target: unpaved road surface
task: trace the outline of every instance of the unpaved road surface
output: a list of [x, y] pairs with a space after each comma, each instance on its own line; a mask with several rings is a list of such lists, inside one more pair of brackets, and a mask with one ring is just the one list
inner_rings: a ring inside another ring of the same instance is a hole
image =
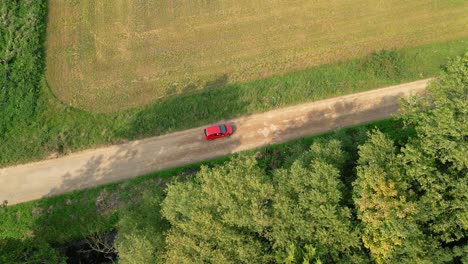
[[131, 178], [148, 173], [259, 147], [271, 144], [279, 143], [348, 126], [360, 124], [389, 117], [399, 108], [398, 98], [424, 92], [428, 79], [400, 85], [303, 104], [238, 118], [226, 121], [235, 126], [235, 132], [231, 137], [207, 142], [203, 138], [201, 127], [117, 145], [75, 153], [64, 157], [0, 169], [0, 201], [8, 200], [9, 204], [14, 204], [82, 189]]

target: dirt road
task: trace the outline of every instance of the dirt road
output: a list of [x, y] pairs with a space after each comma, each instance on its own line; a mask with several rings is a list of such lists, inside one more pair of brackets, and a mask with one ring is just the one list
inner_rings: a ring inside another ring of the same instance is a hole
[[72, 154], [64, 157], [0, 169], [0, 201], [8, 200], [9, 204], [14, 204], [82, 189], [131, 178], [148, 173], [263, 146], [278, 143], [335, 129], [364, 123], [389, 117], [399, 108], [398, 98], [423, 92], [429, 80], [421, 80], [415, 82], [309, 103], [302, 104], [258, 114], [242, 117], [227, 121], [235, 127], [235, 133], [229, 138], [206, 142], [203, 138], [201, 127], [137, 141]]

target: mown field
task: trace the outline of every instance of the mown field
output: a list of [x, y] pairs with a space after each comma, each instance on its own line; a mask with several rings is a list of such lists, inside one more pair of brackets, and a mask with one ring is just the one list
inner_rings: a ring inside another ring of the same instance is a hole
[[66, 104], [78, 108], [96, 112], [111, 112], [147, 104], [156, 99], [179, 94], [188, 94], [201, 90], [208, 90], [312, 67], [360, 57], [381, 49], [397, 49], [456, 39], [468, 35], [468, 2], [461, 0], [442, 1], [426, 0], [404, 1], [395, 0], [383, 1], [362, 0], [344, 1], [311, 1], [305, 0], [283, 1], [276, 0], [238, 1], [218, 0], [174, 1], [168, 0], [146, 1], [126, 0], [104, 1], [85, 0], [77, 1], [55, 1], [49, 1], [48, 19], [46, 76], [49, 86], [57, 98]]

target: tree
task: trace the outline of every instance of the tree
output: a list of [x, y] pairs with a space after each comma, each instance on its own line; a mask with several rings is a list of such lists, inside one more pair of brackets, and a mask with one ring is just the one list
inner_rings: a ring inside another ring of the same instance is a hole
[[171, 224], [171, 228], [166, 239], [167, 243], [166, 258], [168, 262], [187, 263], [191, 262], [232, 263], [270, 263], [275, 261], [280, 263], [339, 262], [361, 262], [366, 259], [360, 250], [359, 234], [352, 227], [350, 208], [341, 205], [342, 185], [339, 179], [340, 170], [331, 163], [343, 166], [345, 157], [338, 141], [316, 144], [288, 169], [278, 169], [270, 175], [260, 169], [254, 158], [237, 158], [221, 166], [211, 169], [204, 166], [193, 181], [168, 185], [167, 196], [162, 205], [163, 214]]
[[444, 243], [456, 243], [466, 240], [468, 229], [468, 141], [468, 51], [463, 57], [459, 57], [450, 62], [441, 76], [429, 86], [426, 97], [416, 97], [403, 102], [401, 114], [407, 124], [415, 127], [417, 134], [402, 150], [402, 160], [407, 176], [412, 182], [414, 192], [419, 193], [420, 220], [425, 224], [432, 234], [436, 236]]
[[359, 219], [362, 221], [363, 230], [362, 239], [364, 243], [377, 263], [405, 262], [412, 263], [423, 260], [429, 262], [433, 257], [429, 254], [440, 245], [424, 235], [416, 221], [419, 209], [415, 201], [415, 194], [409, 190], [410, 186], [405, 176], [392, 141], [379, 131], [370, 132], [368, 142], [359, 147], [359, 157], [357, 171], [357, 179], [354, 184], [354, 199]]
[[377, 262], [439, 262], [452, 261], [468, 251], [467, 241], [468, 225], [468, 160], [467, 151], [468, 125], [467, 121], [468, 107], [468, 52], [461, 58], [457, 58], [448, 64], [443, 74], [430, 85], [425, 96], [412, 98], [403, 102], [400, 114], [406, 125], [414, 127], [417, 134], [399, 149], [395, 148], [392, 141], [376, 130], [369, 134], [368, 142], [359, 148], [359, 160], [357, 170], [357, 179], [354, 185], [354, 199], [359, 217], [363, 224], [363, 242]]
[[137, 204], [122, 210], [121, 217], [118, 224], [118, 233], [115, 240], [115, 247], [118, 253], [120, 263], [150, 264], [163, 262], [161, 256], [163, 255], [165, 244], [165, 232], [168, 227], [168, 223], [162, 218], [160, 204], [162, 200], [162, 193], [146, 192], [142, 194], [142, 200]]
[[267, 237], [268, 229], [271, 225], [271, 201], [274, 191], [270, 181], [264, 173], [258, 167], [255, 160], [251, 159], [235, 159], [222, 166], [211, 169], [203, 167], [196, 177], [195, 181], [170, 184], [167, 190], [167, 196], [163, 203], [162, 210], [163, 214], [172, 225], [167, 237], [167, 252], [166, 257], [169, 263], [201, 263], [205, 262], [216, 263], [263, 263], [272, 261]]
[[293, 254], [295, 260], [318, 260], [326, 262], [353, 261], [361, 263], [365, 260], [360, 252], [359, 234], [352, 226], [350, 209], [342, 204], [342, 193], [344, 186], [340, 180], [340, 172], [346, 161], [347, 156], [341, 149], [340, 141], [332, 140], [328, 142], [316, 143], [312, 145], [310, 151], [306, 152], [301, 159], [297, 161], [288, 169], [280, 169], [274, 172], [273, 178], [275, 189], [275, 195], [273, 201], [273, 223], [271, 235], [273, 243], [273, 247], [277, 253], [277, 261], [281, 263], [286, 262]]

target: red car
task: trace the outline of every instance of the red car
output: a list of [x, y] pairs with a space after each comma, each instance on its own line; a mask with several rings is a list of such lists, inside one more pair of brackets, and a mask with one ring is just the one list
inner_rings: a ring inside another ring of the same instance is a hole
[[219, 124], [221, 125], [212, 126], [205, 129], [204, 130], [205, 139], [208, 140], [213, 140], [215, 139], [224, 137], [229, 136], [232, 134], [232, 127], [228, 124]]

